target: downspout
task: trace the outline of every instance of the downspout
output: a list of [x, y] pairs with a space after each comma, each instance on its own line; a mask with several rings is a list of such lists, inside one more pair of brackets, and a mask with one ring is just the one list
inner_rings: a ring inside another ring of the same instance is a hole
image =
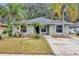
[[74, 31], [76, 34], [76, 24], [74, 22]]
[[63, 11], [63, 21], [62, 19], [63, 26], [63, 30], [62, 28], [63, 32], [63, 37], [64, 35], [64, 9]]
[[[64, 34], [64, 20], [65, 22], [64, 15], [65, 10], [66, 12], [66, 7], [64, 7], [63, 12], [63, 36]], [[64, 3], [64, 5], [65, 5], [65, 4]]]

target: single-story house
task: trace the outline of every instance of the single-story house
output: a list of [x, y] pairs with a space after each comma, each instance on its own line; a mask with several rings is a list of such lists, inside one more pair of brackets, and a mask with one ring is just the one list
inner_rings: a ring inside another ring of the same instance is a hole
[[76, 34], [78, 32], [79, 34], [79, 21], [75, 23], [75, 28], [74, 26], [75, 29]]
[[[22, 34], [32, 34], [36, 33], [43, 34], [51, 35], [55, 35], [62, 34], [60, 35], [65, 34], [69, 34], [69, 26], [73, 24], [71, 23], [66, 21], [58, 20], [52, 20], [47, 18], [42, 17], [36, 18], [29, 20], [25, 20], [17, 21], [13, 22], [14, 26], [13, 24], [13, 30], [12, 31], [14, 35], [16, 32], [20, 32]], [[43, 25], [41, 26], [33, 26], [33, 23], [39, 23]], [[16, 24], [20, 24], [17, 28]]]

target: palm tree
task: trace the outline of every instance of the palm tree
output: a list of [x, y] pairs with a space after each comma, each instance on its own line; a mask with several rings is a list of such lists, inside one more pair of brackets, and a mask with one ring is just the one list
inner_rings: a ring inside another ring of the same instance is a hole
[[61, 17], [62, 13], [62, 8], [61, 8], [63, 5], [63, 3], [54, 3], [56, 4], [52, 4], [47, 8], [53, 12], [52, 14], [54, 15], [51, 15], [51, 18], [58, 19], [62, 19], [62, 15]]
[[24, 18], [20, 16], [22, 16], [22, 11], [25, 11], [23, 10], [24, 8], [23, 4], [7, 4], [6, 8], [8, 12], [9, 21], [10, 20], [17, 20], [17, 16], [18, 17]]
[[14, 19], [15, 20], [21, 20], [25, 18], [21, 16], [23, 16], [22, 12], [24, 12], [24, 5], [22, 4], [8, 4], [6, 5], [6, 9], [8, 16], [7, 14], [8, 19], [7, 23], [8, 21], [8, 28], [10, 32], [10, 36], [12, 33], [12, 28]]
[[[47, 8], [50, 8], [48, 9], [54, 12], [52, 14], [54, 14], [54, 17], [57, 17], [57, 19], [61, 19], [61, 21], [63, 17], [64, 19], [63, 14], [64, 12], [64, 17], [65, 16], [69, 14], [69, 16], [68, 17], [71, 22], [77, 21], [76, 20], [77, 16], [77, 12], [78, 12], [76, 8], [74, 7], [77, 5], [73, 4], [60, 3], [56, 4], [58, 3], [54, 4], [52, 4]], [[67, 9], [64, 11], [65, 7]], [[53, 17], [52, 15], [50, 16]]]
[[0, 8], [0, 21], [4, 23], [6, 21], [6, 18], [5, 21], [2, 19], [7, 17], [5, 16], [7, 16], [7, 12], [4, 6], [1, 5]]
[[75, 22], [77, 19], [77, 17], [78, 13], [76, 12], [78, 12], [75, 4], [66, 4], [67, 8], [67, 12], [70, 14], [69, 18], [71, 22]]

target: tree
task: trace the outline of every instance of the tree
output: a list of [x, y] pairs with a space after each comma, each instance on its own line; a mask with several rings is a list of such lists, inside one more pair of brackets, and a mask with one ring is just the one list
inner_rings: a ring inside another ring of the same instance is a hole
[[63, 5], [63, 3], [57, 3], [49, 5], [48, 9], [51, 10], [53, 15], [51, 15], [51, 18], [54, 19], [62, 19], [62, 8], [61, 8]]
[[6, 7], [7, 14], [8, 20], [7, 19], [8, 28], [7, 29], [10, 33], [11, 36], [12, 32], [12, 28], [14, 20], [21, 20], [25, 18], [21, 16], [23, 15], [22, 12], [23, 10], [24, 12], [24, 5], [22, 4], [7, 4]]
[[[77, 5], [73, 4], [69, 4], [63, 3], [65, 4], [61, 3], [57, 3], [59, 4], [52, 4], [49, 6], [49, 10], [53, 11], [54, 13], [52, 14], [55, 14], [51, 17], [55, 17], [53, 18], [57, 17], [57, 19], [62, 19], [63, 17], [63, 11], [64, 13], [65, 19], [66, 20], [73, 22], [77, 20], [77, 14], [78, 16], [77, 12], [78, 12], [75, 6]], [[64, 11], [63, 8], [66, 8], [65, 13]]]
[[77, 19], [77, 17], [78, 13], [76, 12], [78, 12], [75, 4], [66, 4], [67, 8], [67, 12], [70, 14], [68, 18], [69, 18], [71, 22], [75, 22]]
[[48, 4], [44, 4], [38, 3], [40, 4], [27, 4], [27, 11], [28, 19], [30, 19], [38, 17], [49, 17], [49, 15]]
[[[22, 18], [20, 19], [24, 18], [22, 16], [22, 11], [24, 11], [24, 5], [22, 4], [7, 4], [6, 8], [8, 13], [9, 20], [15, 20]], [[19, 17], [20, 17], [21, 18], [19, 18]]]
[[5, 23], [6, 21], [7, 12], [4, 6], [0, 5], [0, 22]]

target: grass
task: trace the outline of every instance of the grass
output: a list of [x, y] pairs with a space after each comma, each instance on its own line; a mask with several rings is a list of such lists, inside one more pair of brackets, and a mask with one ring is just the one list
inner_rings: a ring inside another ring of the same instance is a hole
[[70, 35], [77, 38], [79, 38], [79, 36], [75, 34]]
[[34, 39], [35, 40], [31, 39], [25, 39], [21, 40], [23, 39], [17, 40], [19, 39], [13, 40], [9, 39], [11, 40], [7, 39], [9, 40], [0, 40], [0, 54], [41, 54], [50, 55], [54, 54], [46, 40], [42, 39], [44, 40]]

